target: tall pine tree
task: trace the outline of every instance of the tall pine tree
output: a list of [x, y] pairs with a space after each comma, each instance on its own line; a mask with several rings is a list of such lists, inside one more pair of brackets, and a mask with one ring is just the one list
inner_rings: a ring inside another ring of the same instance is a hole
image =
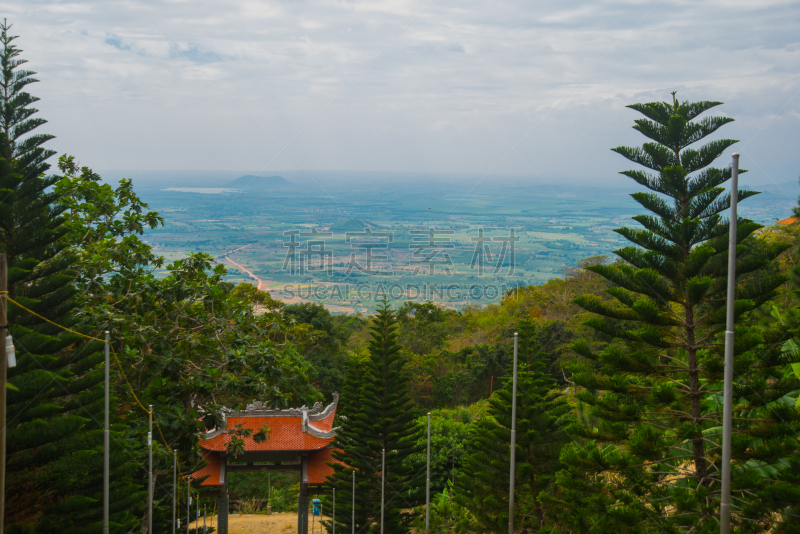
[[361, 437], [361, 427], [358, 423], [358, 416], [361, 412], [363, 399], [361, 392], [367, 367], [367, 356], [356, 353], [347, 364], [347, 371], [336, 415], [338, 429], [336, 443], [338, 449], [332, 454], [340, 463], [331, 463], [334, 473], [328, 477], [328, 483], [335, 488], [339, 497], [337, 504], [338, 511], [337, 521], [340, 531], [349, 532], [353, 530], [353, 472], [356, 473], [358, 488], [355, 497], [355, 530], [360, 533], [371, 521], [374, 499], [369, 490], [375, 486], [375, 473], [371, 465], [363, 462], [358, 462], [355, 456], [350, 456], [354, 451], [363, 449], [365, 444]]
[[[568, 422], [569, 404], [563, 399], [547, 369], [548, 356], [538, 348], [534, 324], [525, 318], [519, 325], [519, 358], [517, 408], [516, 466], [515, 487], [515, 526], [523, 532], [538, 532], [552, 522], [539, 495], [550, 489], [559, 466], [560, 449], [571, 440], [565, 431]], [[507, 533], [509, 483], [512, 386], [511, 376], [505, 376], [502, 389], [496, 390], [491, 400], [490, 416], [475, 422], [468, 439], [465, 465], [462, 474], [456, 479], [455, 498], [458, 504], [470, 510], [478, 524], [487, 532]]]
[[[334, 464], [335, 471], [330, 480], [345, 503], [342, 514], [348, 512], [352, 495], [350, 487], [352, 468], [356, 470], [356, 532], [379, 532], [381, 493], [383, 488], [385, 497], [384, 530], [387, 534], [399, 534], [408, 532], [411, 518], [407, 511], [418, 505], [424, 496], [424, 466], [418, 468], [405, 460], [411, 455], [420, 452], [418, 443], [424, 431], [416, 422], [407, 377], [404, 373], [405, 362], [397, 342], [396, 320], [388, 301], [384, 300], [378, 308], [378, 312], [372, 323], [368, 358], [356, 363], [348, 375], [348, 386], [343, 394], [346, 421], [338, 439], [341, 450], [335, 457], [351, 468]], [[351, 528], [350, 515], [343, 517], [336, 515], [340, 528]], [[385, 487], [381, 487], [382, 480], [381, 465], [383, 449], [386, 455]], [[356, 400], [345, 399], [345, 394], [357, 394]], [[351, 380], [361, 380], [359, 385], [351, 384]]]
[[[615, 340], [598, 354], [586, 343], [577, 343], [575, 350], [586, 358], [570, 379], [585, 389], [577, 397], [591, 407], [590, 414], [603, 422], [599, 427], [585, 430], [588, 437], [620, 447], [615, 452], [604, 449], [605, 464], [589, 449], [582, 455], [571, 449], [567, 456], [600, 472], [618, 471], [607, 479], [609, 494], [625, 489], [632, 510], [648, 519], [651, 530], [692, 528], [698, 531], [715, 528], [720, 485], [720, 440], [723, 355], [720, 332], [724, 330], [729, 224], [722, 214], [730, 208], [730, 197], [722, 186], [731, 176], [731, 169], [709, 167], [736, 140], [724, 139], [711, 141], [698, 148], [689, 148], [734, 119], [724, 117], [699, 117], [720, 102], [680, 103], [673, 94], [673, 101], [629, 105], [647, 118], [637, 119], [634, 128], [653, 141], [636, 148], [618, 147], [613, 150], [646, 169], [621, 172], [649, 191], [634, 193], [631, 197], [652, 213], [633, 217], [643, 228], [623, 228], [616, 231], [635, 245], [615, 251], [624, 263], [586, 267], [612, 283], [610, 302], [588, 295], [575, 300], [581, 307], [598, 315], [586, 323]], [[743, 218], [738, 220], [736, 323], [747, 320], [747, 314], [769, 300], [786, 278], [765, 267], [786, 247], [781, 245], [746, 246], [748, 237], [762, 226]], [[737, 398], [751, 409], [775, 401], [772, 392], [755, 390], [767, 382], [772, 354], [767, 335], [743, 331], [737, 326], [736, 353]], [[740, 202], [758, 193], [751, 191], [738, 191]], [[640, 522], [637, 528], [646, 532], [648, 527]], [[609, 502], [624, 502], [614, 496]]]
[[[14, 387], [8, 392], [6, 511], [6, 523], [24, 525], [37, 524], [37, 531], [75, 533], [97, 531], [102, 518], [102, 442], [103, 398], [102, 343], [84, 343], [81, 337], [66, 332], [10, 304], [8, 318], [17, 351], [17, 366], [9, 371], [9, 381]], [[1, 56], [0, 97], [0, 250], [7, 256], [9, 296], [39, 314], [59, 324], [84, 332], [88, 329], [75, 324], [75, 272], [70, 269], [75, 257], [67, 247], [66, 205], [52, 187], [60, 178], [46, 175], [53, 152], [42, 146], [54, 136], [32, 132], [47, 121], [32, 116], [38, 111], [31, 106], [38, 100], [24, 90], [35, 81], [33, 72], [19, 68], [27, 62], [18, 58], [21, 52], [13, 43], [16, 37], [9, 35], [10, 24], [0, 24]], [[129, 510], [138, 506], [136, 488], [131, 486], [127, 475], [137, 466], [127, 463], [126, 450], [117, 446], [112, 457], [113, 478], [121, 482], [113, 487], [111, 517], [114, 533], [128, 530], [135, 524]]]

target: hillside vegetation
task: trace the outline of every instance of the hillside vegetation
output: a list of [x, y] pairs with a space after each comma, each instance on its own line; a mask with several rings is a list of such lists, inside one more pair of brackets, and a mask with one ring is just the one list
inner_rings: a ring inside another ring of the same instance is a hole
[[[431, 416], [431, 527], [434, 532], [503, 533], [512, 520], [518, 533], [711, 533], [719, 530], [723, 361], [730, 197], [724, 188], [732, 169], [710, 165], [736, 142], [723, 139], [695, 145], [733, 119], [706, 114], [720, 102], [655, 102], [630, 106], [643, 115], [633, 126], [649, 140], [641, 146], [613, 149], [638, 167], [623, 173], [648, 191], [631, 195], [647, 213], [616, 232], [631, 243], [611, 255], [585, 258], [542, 285], [511, 288], [497, 304], [453, 310], [425, 301], [380, 300], [376, 316], [333, 315], [318, 303], [285, 304], [251, 285], [230, 283], [225, 267], [201, 250], [168, 262], [141, 238], [145, 230], [164, 225], [125, 178], [113, 187], [69, 155], [57, 155], [43, 146], [52, 136], [35, 133], [46, 121], [34, 118], [36, 98], [25, 92], [35, 73], [21, 70], [18, 50], [4, 22], [0, 142], [0, 249], [8, 261], [8, 327], [16, 348], [17, 365], [8, 372], [6, 522], [8, 533], [95, 533], [102, 522], [103, 395], [103, 333], [109, 331], [113, 353], [111, 376], [111, 533], [147, 532], [148, 409], [152, 405], [155, 422], [153, 532], [171, 532], [173, 491], [187, 495], [185, 475], [201, 467], [197, 435], [222, 423], [222, 409], [240, 409], [255, 400], [280, 408], [314, 404], [340, 392], [336, 463], [327, 487], [336, 487], [339, 531], [377, 532], [398, 533], [424, 530], [426, 431]], [[800, 533], [800, 302], [799, 232], [796, 224], [765, 228], [742, 217], [738, 222], [733, 455], [733, 531]], [[297, 478], [247, 475], [230, 482], [240, 498], [268, 496], [280, 512], [296, 507]], [[515, 515], [509, 517], [512, 405], [516, 402]], [[514, 398], [511, 383], [514, 334], [519, 340], [518, 391]], [[357, 480], [356, 509], [350, 507], [353, 469]], [[175, 460], [181, 475], [178, 489], [171, 483]], [[216, 501], [201, 496], [202, 504], [213, 510]], [[757, 193], [741, 191], [740, 201]]]

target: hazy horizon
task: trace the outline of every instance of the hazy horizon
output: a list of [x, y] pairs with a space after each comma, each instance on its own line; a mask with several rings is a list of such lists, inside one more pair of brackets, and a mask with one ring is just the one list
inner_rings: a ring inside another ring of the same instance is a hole
[[[95, 169], [105, 180], [116, 181], [122, 178], [130, 178], [141, 183], [164, 181], [168, 183], [182, 183], [188, 187], [193, 184], [198, 187], [223, 185], [227, 182], [243, 176], [280, 176], [290, 181], [299, 183], [321, 181], [328, 183], [368, 182], [390, 184], [399, 180], [406, 182], [433, 180], [437, 182], [468, 186], [480, 185], [486, 182], [493, 184], [523, 185], [533, 187], [591, 187], [621, 189], [639, 187], [631, 179], [618, 173], [599, 177], [560, 176], [488, 175], [478, 173], [410, 172], [383, 170], [370, 171], [366, 170], [278, 170], [265, 172], [238, 170], [143, 170]], [[800, 189], [797, 175], [782, 174], [775, 177], [767, 177], [751, 171], [740, 175], [740, 187], [785, 188]]]
[[672, 90], [680, 100], [725, 102], [710, 113], [736, 118], [712, 137], [740, 139], [716, 164], [727, 165], [734, 150], [742, 154], [741, 165], [751, 170], [743, 183], [778, 184], [795, 180], [800, 172], [796, 141], [800, 136], [800, 65], [800, 3], [788, 0], [687, 2], [680, 0], [584, 0], [568, 3], [538, 3], [410, 0], [263, 2], [248, 0], [223, 4], [193, 0], [124, 2], [89, 0], [0, 2], [27, 65], [41, 82], [29, 87], [47, 124], [38, 131], [57, 136], [46, 145], [95, 169], [215, 169], [244, 168], [236, 173], [269, 175], [323, 169], [345, 172], [445, 173], [502, 179], [517, 175], [539, 183], [616, 183], [629, 163], [608, 149], [621, 145], [640, 145], [645, 139], [630, 127], [640, 115], [624, 106], [634, 103], [671, 100]]

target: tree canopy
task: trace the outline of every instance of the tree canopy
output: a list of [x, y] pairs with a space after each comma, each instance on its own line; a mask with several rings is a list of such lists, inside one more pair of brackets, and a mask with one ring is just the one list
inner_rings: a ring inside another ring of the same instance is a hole
[[[514, 331], [519, 337], [514, 523], [518, 532], [712, 533], [718, 529], [723, 368], [730, 194], [725, 190], [732, 169], [713, 165], [737, 141], [710, 137], [734, 119], [707, 114], [721, 102], [649, 102], [628, 106], [641, 115], [632, 126], [648, 139], [641, 146], [612, 149], [637, 166], [623, 172], [640, 190], [630, 195], [647, 213], [632, 218], [636, 225], [617, 230], [631, 245], [563, 267], [563, 277], [509, 291], [499, 303], [453, 311], [437, 303], [406, 300], [395, 311], [385, 298], [373, 317], [337, 315], [315, 303], [285, 304], [248, 283], [234, 284], [211, 255], [200, 251], [165, 260], [147, 243], [146, 234], [165, 225], [165, 219], [139, 197], [130, 178], [112, 184], [68, 154], [59, 155], [57, 172], [51, 173], [49, 139], [28, 88], [36, 82], [5, 22], [0, 27], [0, 249], [8, 262], [8, 320], [19, 363], [8, 371], [6, 517], [9, 532], [98, 532], [102, 510], [103, 331], [111, 337], [111, 533], [146, 532], [148, 405], [154, 406], [154, 531], [172, 528], [172, 491], [187, 491], [184, 475], [202, 467], [197, 434], [223, 424], [223, 412], [257, 401], [280, 408], [309, 405], [339, 391], [333, 471], [325, 488], [337, 488], [337, 526], [340, 531], [379, 532], [398, 534], [424, 527], [426, 413], [432, 416], [432, 525], [437, 532], [507, 532]], [[766, 227], [741, 217], [736, 240], [733, 474], [734, 532], [800, 533], [800, 304], [799, 226]], [[250, 506], [267, 490], [280, 510], [297, 509], [298, 475], [278, 475], [266, 481], [253, 472], [231, 485]], [[269, 440], [272, 428], [231, 428], [230, 458], [242, 455], [244, 439]], [[173, 460], [180, 468], [179, 488], [172, 486]], [[758, 193], [742, 189], [740, 202]]]

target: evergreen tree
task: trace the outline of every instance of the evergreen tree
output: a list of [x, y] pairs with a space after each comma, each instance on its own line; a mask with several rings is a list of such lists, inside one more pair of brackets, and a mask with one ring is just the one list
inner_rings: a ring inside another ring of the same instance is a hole
[[[555, 388], [557, 384], [547, 371], [548, 356], [537, 345], [534, 326], [530, 320], [524, 319], [519, 324], [519, 336], [515, 497], [515, 527], [524, 532], [538, 532], [551, 522], [539, 494], [548, 491], [559, 468], [559, 456], [562, 446], [570, 440], [565, 430], [569, 405]], [[468, 440], [464, 471], [456, 480], [456, 502], [470, 511], [484, 531], [502, 533], [508, 530], [508, 503], [512, 398], [512, 379], [505, 376], [503, 388], [495, 392], [491, 400], [490, 416], [475, 423]]]
[[[38, 531], [73, 533], [96, 531], [101, 520], [103, 388], [102, 343], [84, 343], [82, 337], [66, 332], [12, 305], [8, 307], [9, 328], [17, 350], [17, 366], [9, 371], [7, 439], [6, 523], [38, 524]], [[59, 324], [87, 333], [88, 329], [78, 325], [74, 313], [76, 307], [73, 263], [75, 259], [64, 236], [69, 230], [64, 213], [66, 205], [52, 187], [60, 178], [45, 175], [53, 152], [42, 146], [54, 136], [31, 133], [47, 121], [32, 116], [38, 111], [31, 106], [38, 100], [25, 91], [36, 73], [19, 68], [27, 62], [18, 58], [21, 52], [12, 42], [17, 38], [8, 34], [10, 27], [5, 21], [0, 27], [1, 56], [0, 135], [0, 250], [7, 256], [9, 296], [39, 314]], [[113, 478], [111, 519], [114, 533], [129, 530], [135, 523], [129, 511], [138, 505], [137, 487], [131, 485], [128, 475], [137, 466], [129, 463], [123, 443], [112, 454]]]
[[[637, 525], [637, 531], [681, 529], [715, 530], [719, 495], [721, 402], [724, 365], [721, 335], [725, 322], [729, 222], [720, 215], [730, 207], [730, 197], [722, 186], [731, 176], [731, 169], [708, 166], [736, 141], [728, 139], [714, 140], [698, 148], [688, 148], [733, 120], [726, 117], [698, 117], [720, 102], [680, 103], [673, 94], [673, 103], [658, 102], [628, 106], [647, 117], [636, 121], [635, 129], [652, 140], [637, 148], [617, 147], [614, 151], [653, 172], [634, 170], [621, 172], [649, 190], [631, 196], [652, 214], [633, 217], [644, 229], [623, 228], [616, 231], [635, 245], [615, 251], [624, 263], [586, 267], [614, 285], [606, 291], [614, 298], [610, 302], [587, 294], [575, 302], [596, 315], [586, 324], [615, 340], [598, 354], [585, 342], [576, 344], [575, 351], [587, 359], [573, 369], [572, 381], [584, 388], [577, 396], [590, 407], [589, 414], [604, 423], [585, 430], [588, 437], [621, 447], [598, 458], [594, 441], [582, 452], [570, 445], [564, 458], [577, 474], [580, 466], [598, 473], [616, 472], [607, 478], [609, 500], [648, 520]], [[770, 299], [786, 278], [766, 266], [787, 247], [780, 244], [753, 246], [747, 238], [762, 226], [741, 217], [738, 222], [735, 369], [737, 410], [753, 410], [768, 405], [785, 394], [767, 387], [776, 362], [774, 349], [766, 343], [777, 339], [774, 332], [752, 332], [737, 326], [748, 319], [748, 314]], [[767, 428], [763, 425], [738, 425], [739, 443]], [[740, 468], [755, 457], [745, 446], [734, 453]], [[751, 191], [738, 191], [740, 202], [758, 193]], [[627, 528], [624, 513], [615, 528]], [[786, 432], [772, 434], [785, 444]], [[561, 482], [571, 487], [567, 472]], [[764, 460], [771, 453], [760, 447]], [[624, 499], [614, 495], [619, 491], [627, 492]]]
[[[368, 364], [368, 356], [355, 353], [348, 364], [343, 388], [339, 402], [336, 415], [338, 430], [336, 440], [337, 450], [332, 454], [339, 463], [331, 463], [334, 473], [328, 477], [329, 484], [337, 490], [337, 521], [340, 531], [351, 532], [353, 527], [353, 472], [356, 472], [355, 519], [355, 532], [365, 532], [373, 520], [374, 502], [374, 488], [379, 484], [373, 465], [369, 462], [360, 461], [359, 452], [367, 448], [364, 436], [364, 429], [360, 422], [363, 400], [362, 391]], [[326, 524], [331, 531], [330, 525]]]
[[[406, 511], [419, 504], [424, 495], [424, 468], [410, 464], [405, 460], [420, 449], [418, 443], [424, 430], [416, 422], [407, 377], [404, 373], [405, 360], [402, 356], [397, 342], [396, 321], [388, 301], [383, 300], [371, 327], [371, 340], [369, 344], [369, 356], [363, 363], [362, 376], [356, 402], [346, 400], [347, 420], [337, 441], [342, 450], [335, 457], [357, 471], [356, 530], [360, 532], [379, 532], [381, 493], [382, 488], [385, 496], [384, 532], [391, 534], [407, 533], [411, 517]], [[334, 464], [335, 473], [330, 479], [342, 496], [350, 496], [351, 470]], [[385, 474], [385, 488], [381, 487], [381, 475], [382, 450], [386, 453]], [[341, 519], [342, 529], [350, 525], [350, 515]], [[351, 370], [352, 379], [357, 379], [358, 367]]]

